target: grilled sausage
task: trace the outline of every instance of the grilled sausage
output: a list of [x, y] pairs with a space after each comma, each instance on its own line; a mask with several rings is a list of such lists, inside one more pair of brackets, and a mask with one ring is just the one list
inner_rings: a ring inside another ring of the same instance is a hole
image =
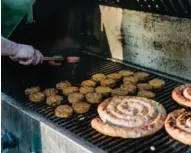
[[166, 116], [166, 112], [163, 106], [155, 101], [146, 98], [136, 97], [120, 96], [116, 96], [116, 97], [105, 99], [98, 107], [98, 113], [101, 119], [97, 118], [93, 119], [91, 122], [91, 126], [100, 133], [114, 137], [131, 138], [137, 138], [147, 136], [153, 134], [158, 131], [163, 127]]
[[186, 91], [185, 90], [185, 89], [187, 90], [188, 87], [190, 89], [191, 88], [191, 84], [184, 84], [186, 85], [182, 85], [176, 88], [172, 91], [172, 98], [179, 104], [186, 107], [190, 107], [191, 109], [191, 100], [190, 100], [186, 97], [185, 96], [185, 92], [188, 92]]
[[178, 141], [183, 143], [187, 145], [191, 145], [191, 112], [189, 112], [184, 109], [179, 109], [181, 110], [176, 110], [172, 112], [169, 114], [168, 115], [165, 121], [165, 128], [168, 134], [173, 138]]

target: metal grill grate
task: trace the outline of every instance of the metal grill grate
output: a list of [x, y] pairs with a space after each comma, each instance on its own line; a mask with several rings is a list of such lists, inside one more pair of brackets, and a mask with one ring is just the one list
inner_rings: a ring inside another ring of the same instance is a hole
[[[97, 148], [101, 149], [106, 152], [122, 153], [126, 152], [131, 153], [144, 153], [153, 152], [153, 146], [155, 150], [154, 152], [163, 153], [179, 153], [188, 151], [188, 147], [170, 138], [164, 129], [153, 135], [148, 137], [137, 139], [130, 139], [112, 138], [101, 134], [92, 129], [90, 123], [92, 119], [97, 116], [96, 105], [92, 106], [91, 111], [84, 115], [80, 115], [74, 114], [71, 118], [67, 119], [61, 119], [54, 116], [54, 109], [46, 105], [45, 102], [39, 103], [33, 103], [28, 101], [27, 97], [23, 97], [23, 90], [30, 85], [34, 85], [34, 82], [42, 87], [50, 87], [55, 86], [55, 83], [61, 80], [69, 79], [69, 81], [74, 82], [77, 86], [83, 80], [89, 78], [96, 73], [102, 73], [107, 74], [118, 71], [124, 69], [136, 71], [141, 71], [138, 69], [134, 69], [131, 65], [127, 66], [121, 65], [121, 64], [108, 61], [95, 57], [87, 55], [83, 55], [81, 63], [77, 65], [68, 65], [66, 64], [60, 67], [51, 68], [51, 70], [45, 66], [39, 68], [31, 69], [17, 82], [23, 82], [20, 90], [19, 88], [16, 95], [13, 91], [8, 90], [9, 84], [15, 82], [8, 79], [7, 85], [5, 80], [2, 87], [2, 90], [12, 96], [16, 99], [22, 99], [23, 103], [27, 108], [31, 109], [40, 114], [58, 126], [67, 130], [74, 134], [79, 139], [93, 145]], [[169, 79], [165, 77], [158, 76], [150, 72], [151, 75], [149, 79], [156, 78], [160, 78], [165, 80], [166, 84], [164, 88], [156, 91], [156, 96], [155, 100], [163, 104], [168, 113], [180, 107], [171, 98], [171, 91], [177, 86], [181, 84], [181, 83]], [[64, 103], [67, 103], [67, 100], [65, 99]], [[12, 84], [13, 87], [17, 84]], [[19, 79], [19, 76], [15, 78]], [[23, 99], [26, 101], [28, 102], [24, 102]]]

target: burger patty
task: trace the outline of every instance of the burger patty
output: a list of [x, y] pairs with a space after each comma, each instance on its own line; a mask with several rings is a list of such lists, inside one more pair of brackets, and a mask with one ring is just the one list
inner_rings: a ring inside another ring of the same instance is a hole
[[141, 97], [150, 98], [154, 98], [155, 97], [155, 93], [154, 93], [150, 91], [148, 91], [142, 90], [138, 92], [138, 96]]
[[130, 83], [136, 85], [138, 82], [138, 78], [134, 76], [127, 76], [129, 77], [124, 77], [123, 80], [124, 85], [125, 84]]
[[48, 96], [53, 96], [57, 94], [59, 92], [57, 90], [53, 88], [48, 88], [50, 89], [45, 89], [44, 92], [45, 95]]
[[164, 86], [165, 85], [165, 81], [164, 81], [160, 79], [156, 79], [158, 78], [154, 79], [150, 81], [149, 80], [149, 84], [153, 86], [154, 89], [158, 89]]
[[81, 114], [89, 112], [91, 105], [85, 102], [79, 102], [77, 103], [73, 103], [72, 106], [75, 112]]
[[125, 88], [129, 95], [130, 94], [135, 94], [137, 90], [136, 86], [134, 84], [127, 82], [124, 83], [126, 84], [122, 84], [121, 87], [121, 88]]
[[104, 74], [98, 73], [100, 74], [96, 74], [92, 76], [92, 79], [97, 82], [101, 82], [99, 81], [106, 79], [106, 76]]
[[135, 75], [134, 76], [138, 78], [139, 81], [146, 81], [149, 77], [151, 75], [145, 72], [137, 72], [133, 74]]
[[28, 87], [25, 91], [25, 94], [28, 95], [35, 93], [40, 91], [40, 87], [36, 86], [33, 87], [29, 88]]
[[128, 92], [127, 88], [116, 88], [112, 90], [111, 95], [114, 96], [124, 96], [128, 95], [129, 92]]
[[118, 82], [122, 79], [122, 75], [118, 73], [110, 73], [112, 74], [108, 74], [106, 77], [109, 79], [112, 79]]
[[78, 87], [72, 86], [71, 87], [67, 87], [62, 89], [63, 94], [66, 96], [67, 96], [72, 93], [78, 92], [79, 91]]
[[101, 86], [109, 87], [112, 88], [116, 86], [117, 84], [115, 80], [113, 79], [104, 79], [106, 80], [101, 80], [100, 85], [101, 83]]
[[99, 93], [106, 97], [111, 95], [111, 93], [112, 89], [110, 87], [106, 87], [100, 86], [95, 88], [96, 93]]
[[64, 88], [71, 87], [72, 85], [69, 81], [65, 80], [67, 81], [62, 81], [56, 84], [56, 88], [60, 90]]
[[139, 90], [147, 90], [152, 91], [153, 90], [153, 86], [147, 83], [138, 83], [137, 86]]
[[82, 82], [81, 85], [81, 86], [85, 87], [83, 86], [94, 87], [96, 86], [96, 82], [92, 80], [86, 80]]
[[58, 106], [55, 110], [55, 116], [59, 117], [60, 118], [70, 118], [68, 117], [72, 116], [73, 112], [73, 108], [67, 105], [62, 105]]
[[70, 103], [74, 103], [81, 102], [85, 100], [85, 98], [84, 94], [80, 93], [72, 93], [68, 95], [68, 100]]
[[39, 102], [44, 100], [45, 96], [43, 92], [36, 92], [34, 93], [29, 95], [29, 100], [33, 102]]
[[102, 94], [94, 92], [90, 93], [89, 93], [85, 95], [87, 102], [95, 104], [93, 103], [100, 103], [101, 102], [103, 97], [102, 98]]
[[134, 72], [129, 70], [122, 70], [118, 72], [118, 73], [124, 77], [131, 76], [135, 73]]
[[85, 86], [83, 87], [82, 87], [79, 89], [80, 93], [85, 94], [89, 93], [94, 92], [94, 88], [92, 87]]
[[47, 97], [46, 102], [47, 105], [52, 106], [53, 106], [53, 107], [61, 104], [61, 101], [63, 101], [63, 97], [58, 95], [54, 95]]

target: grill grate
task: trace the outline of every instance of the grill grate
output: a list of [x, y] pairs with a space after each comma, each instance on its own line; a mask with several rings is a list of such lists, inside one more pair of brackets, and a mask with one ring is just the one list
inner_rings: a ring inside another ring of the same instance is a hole
[[[91, 111], [86, 114], [82, 115], [74, 114], [71, 118], [67, 119], [61, 119], [54, 116], [54, 109], [46, 105], [45, 102], [39, 103], [35, 103], [29, 102], [27, 97], [23, 93], [24, 89], [32, 85], [39, 85], [45, 88], [49, 87], [53, 87], [59, 81], [64, 80], [70, 78], [69, 81], [74, 82], [77, 86], [83, 80], [89, 78], [96, 73], [102, 73], [107, 74], [118, 71], [124, 69], [136, 71], [141, 71], [138, 69], [134, 69], [131, 65], [127, 66], [117, 63], [109, 61], [104, 60], [99, 58], [87, 55], [84, 55], [81, 60], [80, 64], [74, 65], [70, 65], [66, 64], [60, 67], [52, 67], [52, 68], [44, 66], [40, 67], [26, 69], [22, 67], [22, 72], [25, 72], [23, 76], [16, 72], [14, 78], [8, 77], [7, 79], [3, 78], [2, 85], [2, 91], [6, 93], [14, 98], [18, 100], [23, 99], [28, 102], [22, 102], [26, 107], [33, 110], [46, 118], [58, 126], [67, 130], [75, 134], [77, 138], [88, 143], [92, 144], [96, 147], [101, 149], [106, 152], [125, 153], [123, 152], [134, 153], [144, 153], [153, 152], [152, 149], [154, 146], [155, 150], [154, 152], [165, 153], [171, 152], [174, 153], [186, 152], [188, 150], [188, 146], [186, 146], [170, 138], [164, 129], [153, 135], [145, 138], [135, 139], [128, 139], [112, 138], [101, 134], [92, 129], [90, 123], [92, 118], [97, 117], [97, 110], [96, 112], [97, 105], [92, 106]], [[149, 79], [156, 78], [160, 78], [165, 80], [166, 84], [164, 88], [156, 91], [156, 96], [155, 100], [163, 104], [168, 113], [180, 107], [179, 105], [174, 102], [171, 98], [171, 91], [177, 86], [181, 84], [181, 83], [169, 79], [165, 77], [158, 76], [154, 74], [149, 72], [151, 75]], [[15, 90], [19, 83], [21, 83], [20, 87], [15, 94]], [[63, 103], [67, 103], [66, 98]], [[10, 89], [10, 85], [14, 88]], [[15, 84], [15, 78], [17, 79]], [[9, 76], [8, 74], [5, 76]]]

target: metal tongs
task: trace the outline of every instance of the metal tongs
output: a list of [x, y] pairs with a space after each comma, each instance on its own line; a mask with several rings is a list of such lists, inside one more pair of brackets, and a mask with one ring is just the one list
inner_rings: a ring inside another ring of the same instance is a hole
[[43, 61], [45, 61], [49, 63], [49, 64], [53, 66], [60, 65], [64, 62], [65, 58], [61, 56], [53, 56], [51, 57], [43, 57]]
[[47, 62], [51, 65], [61, 65], [65, 60], [70, 63], [76, 63], [80, 61], [80, 58], [75, 56], [72, 57], [72, 56], [65, 58], [67, 57], [57, 56], [53, 56], [51, 57], [45, 57], [44, 56], [43, 61], [49, 61]]
[[60, 61], [60, 62], [64, 61], [65, 58], [61, 56], [53, 56], [51, 57], [45, 57], [44, 56], [43, 61]]

